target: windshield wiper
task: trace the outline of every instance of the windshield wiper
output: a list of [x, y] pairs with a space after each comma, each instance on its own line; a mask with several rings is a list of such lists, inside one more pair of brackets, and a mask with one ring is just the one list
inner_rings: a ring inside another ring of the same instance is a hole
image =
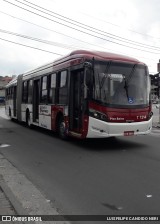
[[106, 66], [106, 70], [104, 71], [104, 75], [101, 81], [101, 84], [99, 79], [100, 94], [100, 99], [101, 97], [102, 92], [101, 91], [106, 79], [107, 75], [108, 75], [108, 71], [109, 71], [111, 65], [111, 61], [109, 61]]
[[132, 69], [129, 75], [127, 81], [124, 76], [125, 82], [124, 89], [125, 87], [126, 95], [129, 102], [130, 97], [129, 96], [128, 90], [129, 84], [130, 79], [131, 81], [132, 75], [133, 75], [136, 68], [137, 64], [135, 64]]
[[129, 100], [128, 88], [128, 84], [126, 80], [125, 81], [125, 85], [124, 86], [126, 93], [127, 99]]
[[137, 64], [135, 64], [132, 69], [129, 75], [127, 81], [126, 79], [127, 85], [128, 86], [130, 79], [131, 81], [132, 75], [133, 75], [135, 70], [137, 66]]
[[100, 90], [101, 90], [104, 84], [104, 80], [106, 79], [109, 69], [111, 65], [111, 61], [110, 60], [107, 64], [106, 69], [104, 73], [106, 75], [104, 75], [100, 84]]

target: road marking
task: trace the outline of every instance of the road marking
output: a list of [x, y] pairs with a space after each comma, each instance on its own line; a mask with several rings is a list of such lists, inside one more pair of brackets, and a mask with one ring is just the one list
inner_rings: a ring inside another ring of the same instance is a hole
[[0, 144], [0, 148], [9, 147], [11, 145], [5, 144]]
[[146, 195], [147, 198], [151, 198], [153, 196], [151, 195]]

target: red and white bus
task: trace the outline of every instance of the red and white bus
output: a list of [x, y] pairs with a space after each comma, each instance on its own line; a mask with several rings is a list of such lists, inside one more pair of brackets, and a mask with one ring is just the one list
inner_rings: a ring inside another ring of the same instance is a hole
[[120, 136], [141, 135], [150, 133], [152, 126], [152, 112], [150, 96], [150, 80], [147, 66], [143, 63], [133, 58], [121, 55], [111, 53], [80, 50], [72, 52], [68, 55], [50, 63], [20, 75], [9, 83], [6, 88], [6, 112], [9, 117], [26, 123], [29, 127], [34, 125], [54, 131], [59, 133], [61, 138], [65, 138], [69, 136], [80, 138], [102, 138], [114, 136]]

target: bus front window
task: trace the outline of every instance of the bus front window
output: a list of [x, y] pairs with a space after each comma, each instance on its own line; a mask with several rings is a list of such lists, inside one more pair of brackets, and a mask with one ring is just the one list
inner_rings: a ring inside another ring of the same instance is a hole
[[94, 95], [93, 98], [98, 101], [104, 104], [110, 104], [114, 106], [128, 106], [149, 105], [150, 84], [149, 80], [149, 76], [146, 67], [143, 65], [138, 65], [112, 62], [107, 65], [103, 62], [95, 63], [94, 71], [95, 79]]

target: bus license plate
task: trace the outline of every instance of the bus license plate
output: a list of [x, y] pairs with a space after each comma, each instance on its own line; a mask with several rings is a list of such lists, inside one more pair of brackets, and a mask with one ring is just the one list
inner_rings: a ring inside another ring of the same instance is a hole
[[134, 135], [134, 131], [124, 131], [124, 136], [133, 136]]

